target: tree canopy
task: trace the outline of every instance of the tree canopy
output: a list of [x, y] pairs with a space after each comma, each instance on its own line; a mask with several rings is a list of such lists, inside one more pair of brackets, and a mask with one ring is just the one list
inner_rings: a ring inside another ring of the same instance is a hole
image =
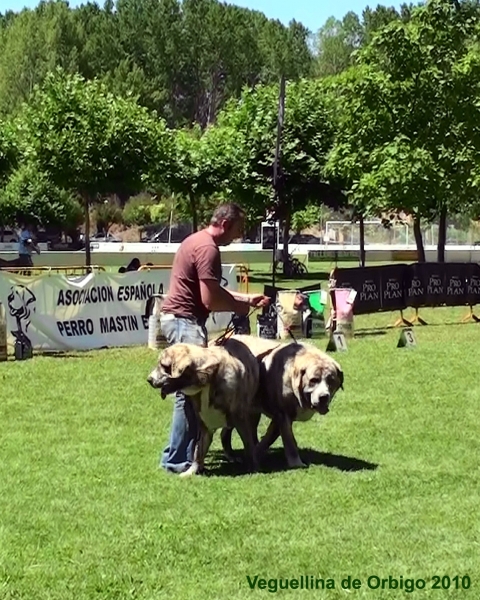
[[143, 188], [143, 180], [153, 168], [158, 169], [164, 164], [165, 171], [169, 169], [172, 144], [171, 135], [167, 130], [164, 123], [130, 97], [118, 97], [107, 91], [104, 84], [96, 80], [86, 81], [78, 74], [70, 75], [58, 70], [48, 75], [43, 85], [36, 87], [28, 104], [24, 105], [16, 120], [22, 155], [37, 166], [41, 173], [49, 173], [52, 182], [61, 189], [74, 191], [83, 199], [86, 208], [87, 230], [87, 264], [89, 264], [88, 223], [90, 203], [105, 195], [115, 193], [134, 194]]
[[[418, 6], [403, 4], [399, 10], [380, 5], [338, 20], [331, 18], [314, 34], [294, 20], [286, 26], [257, 12], [210, 0], [121, 0], [71, 9], [65, 1], [42, 2], [36, 9], [0, 16], [0, 215], [3, 225], [28, 214], [39, 225], [57, 224], [62, 228], [78, 220], [78, 198], [86, 209], [93, 203], [116, 196], [120, 213], [130, 197], [140, 197], [120, 219], [143, 227], [176, 211], [181, 218], [191, 218], [195, 229], [205, 222], [216, 202], [226, 198], [238, 200], [247, 207], [250, 223], [262, 221], [273, 198], [273, 168], [277, 133], [278, 83], [281, 75], [287, 78], [285, 120], [281, 141], [280, 216], [285, 234], [320, 216], [325, 205], [337, 210], [348, 205], [351, 215], [372, 216], [404, 212], [415, 220], [417, 245], [421, 248], [420, 222], [440, 221], [439, 257], [442, 261], [447, 218], [458, 214], [478, 216], [480, 71], [480, 3], [476, 0], [430, 0]], [[88, 234], [90, 210], [85, 210], [85, 223]]]
[[[480, 85], [478, 42], [478, 7], [476, 3], [465, 3], [459, 6], [445, 0], [430, 0], [426, 5], [414, 11], [409, 22], [395, 21], [384, 28], [359, 55], [357, 64], [337, 80], [340, 122], [335, 144], [329, 156], [327, 171], [348, 183], [351, 202], [363, 212], [376, 215], [385, 210], [405, 211], [420, 219], [441, 218], [444, 227], [447, 213], [466, 209], [476, 200], [480, 151], [478, 134]], [[439, 247], [439, 259], [444, 259]]]

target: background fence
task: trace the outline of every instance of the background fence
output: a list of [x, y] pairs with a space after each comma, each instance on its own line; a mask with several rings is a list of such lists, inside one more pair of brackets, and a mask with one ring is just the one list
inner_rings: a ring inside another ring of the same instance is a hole
[[[413, 226], [406, 223], [395, 223], [388, 229], [383, 226], [381, 220], [365, 220], [365, 244], [415, 245]], [[360, 244], [360, 234], [359, 223], [352, 223], [347, 220], [326, 221], [324, 238], [326, 243], [334, 243], [348, 245]], [[480, 227], [476, 224], [461, 225], [452, 223], [447, 226], [447, 245], [472, 245], [476, 243], [480, 244]], [[438, 224], [424, 224], [421, 229], [424, 246], [437, 246], [439, 228]]]

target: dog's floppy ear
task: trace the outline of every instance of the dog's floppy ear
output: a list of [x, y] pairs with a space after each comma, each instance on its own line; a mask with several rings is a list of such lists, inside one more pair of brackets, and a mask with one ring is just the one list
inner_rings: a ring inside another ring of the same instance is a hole
[[183, 347], [179, 344], [174, 344], [164, 349], [159, 358], [159, 364], [161, 363], [163, 370], [171, 377], [175, 378], [179, 377], [184, 370], [191, 362], [190, 355], [184, 351]]
[[199, 379], [201, 385], [206, 385], [211, 379], [217, 370], [220, 365], [220, 362], [217, 356], [213, 355], [206, 355], [204, 360], [199, 364], [197, 365], [196, 372]]
[[303, 388], [302, 381], [306, 371], [306, 368], [298, 367], [294, 367], [292, 375], [292, 386], [294, 394], [302, 408], [303, 404], [302, 405]]
[[337, 374], [339, 381], [340, 385], [339, 386], [340, 389], [344, 390], [344, 385], [343, 387], [344, 379], [344, 375], [343, 370], [339, 367], [337, 367]]
[[158, 358], [158, 364], [169, 365], [171, 370], [175, 363], [175, 353], [171, 351], [171, 348], [167, 347], [160, 352]]

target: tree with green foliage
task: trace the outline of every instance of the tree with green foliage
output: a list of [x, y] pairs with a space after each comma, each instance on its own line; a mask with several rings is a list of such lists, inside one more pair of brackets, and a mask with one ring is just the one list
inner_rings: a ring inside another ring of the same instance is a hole
[[322, 228], [325, 219], [330, 211], [325, 207], [321, 205], [307, 204], [305, 208], [292, 213], [291, 227], [295, 233], [300, 234], [303, 230], [315, 227]]
[[334, 17], [328, 18], [324, 25], [319, 29], [314, 38], [315, 72], [320, 77], [337, 74], [342, 72], [354, 64], [357, 51], [368, 44], [376, 33], [393, 21], [409, 21], [413, 5], [402, 4], [398, 11], [393, 7], [379, 5], [374, 9], [367, 7], [363, 12], [361, 17], [352, 11], [347, 12], [341, 20]]
[[125, 205], [123, 212], [123, 220], [126, 225], [130, 227], [135, 226], [142, 228], [151, 224], [151, 207], [153, 203], [152, 195], [148, 194], [142, 193], [129, 199]]
[[196, 231], [201, 223], [205, 223], [215, 205], [219, 202], [222, 192], [228, 195], [233, 189], [234, 181], [243, 160], [241, 141], [235, 129], [231, 127], [220, 127], [211, 125], [204, 132], [198, 126], [188, 130], [181, 129], [175, 132], [175, 150], [172, 156], [172, 168], [167, 178], [167, 182], [170, 189], [176, 196], [177, 214], [189, 215], [192, 220], [193, 231]]
[[95, 205], [92, 212], [92, 215], [95, 221], [97, 233], [106, 235], [109, 231], [110, 227], [115, 224], [121, 224], [123, 221], [123, 211], [117, 199], [113, 197], [111, 197], [104, 199], [100, 199]]
[[132, 88], [138, 96], [141, 104], [157, 111], [171, 127], [185, 128], [197, 123], [203, 129], [214, 121], [219, 110], [229, 97], [238, 97], [244, 85], [275, 81], [282, 69], [287, 69], [296, 76], [307, 74], [313, 60], [308, 46], [308, 31], [300, 24], [283, 25], [279, 22], [267, 19], [262, 13], [213, 0], [117, 0], [113, 11], [112, 2], [106, 3], [103, 10], [90, 4], [79, 7], [74, 12], [78, 30], [83, 33], [79, 56], [79, 71], [88, 78], [98, 77], [104, 80], [112, 91], [123, 96]]
[[[286, 84], [285, 117], [282, 136], [280, 197], [281, 203], [279, 214], [284, 232], [283, 239], [288, 240], [292, 214], [296, 211], [304, 209], [308, 204], [336, 204], [341, 200], [327, 183], [324, 176], [324, 166], [327, 155], [333, 143], [336, 125], [335, 108], [326, 80], [304, 80]], [[236, 160], [235, 179], [232, 192], [253, 214], [255, 220], [259, 221], [265, 218], [267, 208], [274, 201], [273, 182], [273, 169], [277, 136], [278, 86], [262, 86], [252, 90], [245, 90], [239, 102], [232, 102], [219, 116], [218, 125], [237, 132], [235, 142], [241, 153]], [[288, 254], [288, 244], [284, 243], [284, 265]]]
[[81, 205], [73, 193], [58, 187], [51, 180], [48, 174], [39, 170], [39, 166], [32, 161], [21, 163], [19, 167], [13, 171], [3, 191], [0, 195], [0, 221], [2, 225], [15, 226], [22, 222], [30, 223], [42, 227], [50, 227], [60, 229], [66, 233], [76, 229], [83, 221], [83, 213]]
[[394, 21], [401, 21], [405, 23], [409, 21], [413, 11], [422, 1], [417, 1], [414, 3], [403, 3], [399, 6], [398, 10], [391, 6], [377, 5], [374, 9], [367, 6], [362, 13], [362, 20], [363, 34], [362, 47], [370, 43], [376, 33]]
[[58, 70], [48, 76], [43, 86], [35, 89], [29, 104], [24, 107], [18, 120], [23, 152], [34, 159], [42, 171], [46, 172], [54, 183], [62, 189], [72, 189], [82, 197], [85, 208], [86, 252], [86, 264], [90, 267], [89, 220], [89, 207], [99, 198], [122, 191], [131, 194], [143, 189], [143, 179], [154, 167], [157, 174], [170, 170], [171, 136], [163, 122], [139, 105], [133, 97], [121, 98], [113, 96], [100, 81], [86, 81], [79, 75], [68, 75]]
[[16, 167], [18, 163], [18, 148], [15, 139], [14, 131], [10, 122], [0, 120], [0, 190], [2, 189], [10, 174]]
[[480, 140], [478, 126], [480, 119], [480, 54], [477, 41], [479, 8], [475, 2], [455, 3], [449, 0], [430, 0], [427, 4], [413, 11], [410, 21], [393, 23], [378, 33], [360, 55], [360, 64], [339, 81], [339, 106], [340, 124], [334, 147], [329, 157], [328, 172], [348, 182], [351, 201], [364, 214], [378, 214], [385, 210], [403, 211], [415, 217], [415, 235], [421, 261], [425, 259], [419, 220], [439, 219], [438, 261], [444, 261], [447, 214], [465, 210], [476, 202], [480, 180]]
[[0, 112], [5, 114], [17, 111], [23, 101], [27, 101], [36, 84], [41, 84], [49, 72], [58, 66], [73, 74], [78, 68], [78, 60], [81, 41], [74, 20], [73, 13], [66, 2], [60, 0], [53, 2], [42, 2], [33, 10], [24, 10], [14, 16], [0, 34]]
[[359, 16], [351, 11], [345, 15], [341, 21], [331, 16], [317, 33], [315, 41], [316, 62], [315, 69], [318, 76], [333, 75], [342, 72], [351, 65], [353, 52], [360, 47], [363, 41], [363, 29]]
[[189, 205], [189, 211], [192, 221], [193, 231], [197, 231], [198, 227], [198, 221], [197, 202], [198, 196], [203, 194], [205, 183], [201, 165], [202, 158], [201, 149], [201, 133], [198, 127], [191, 130], [180, 130], [176, 131], [174, 136], [175, 146], [173, 161], [174, 166], [169, 173], [167, 183], [172, 192], [188, 199]]
[[5, 206], [6, 201], [5, 194], [5, 188], [8, 183], [9, 177], [18, 165], [18, 148], [15, 143], [15, 139], [11, 125], [11, 122], [0, 121], [0, 229], [9, 224], [10, 216], [9, 211]]
[[169, 215], [169, 199], [163, 199], [159, 201], [157, 197], [151, 195], [146, 193], [141, 193], [129, 199], [123, 211], [123, 220], [126, 225], [131, 226], [138, 227], [141, 231], [148, 226], [165, 222]]

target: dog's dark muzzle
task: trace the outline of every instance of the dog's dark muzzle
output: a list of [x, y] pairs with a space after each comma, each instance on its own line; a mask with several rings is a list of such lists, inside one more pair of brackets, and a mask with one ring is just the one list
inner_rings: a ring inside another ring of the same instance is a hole
[[330, 396], [326, 395], [318, 398], [318, 403], [314, 406], [313, 407], [318, 413], [322, 415], [326, 415], [329, 411], [330, 400]]
[[147, 379], [147, 382], [155, 389], [159, 389], [161, 392], [162, 399], [163, 398], [170, 393], [176, 390], [169, 390], [172, 386], [172, 381], [165, 377], [155, 377], [154, 375], [150, 375]]
[[165, 399], [167, 395], [177, 392], [182, 386], [178, 379], [177, 380], [173, 379], [167, 379], [160, 385], [160, 390], [162, 399]]
[[329, 411], [329, 405], [328, 401], [326, 402], [322, 402], [318, 405], [316, 409], [318, 413], [322, 415], [326, 415]]
[[188, 382], [184, 376], [177, 378], [172, 378], [167, 375], [157, 377], [150, 375], [147, 379], [148, 383], [155, 389], [159, 389], [163, 400], [168, 395], [176, 392], [188, 386]]

